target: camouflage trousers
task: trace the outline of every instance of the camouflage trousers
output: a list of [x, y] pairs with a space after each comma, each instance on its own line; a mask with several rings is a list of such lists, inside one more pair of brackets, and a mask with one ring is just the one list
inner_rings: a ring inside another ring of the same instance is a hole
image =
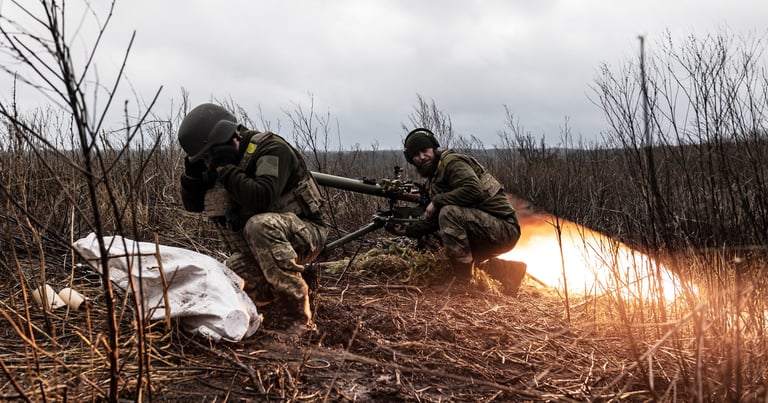
[[442, 240], [445, 253], [452, 263], [464, 264], [477, 263], [504, 253], [512, 249], [520, 238], [520, 228], [516, 218], [501, 219], [478, 209], [449, 205], [441, 208], [439, 214], [439, 233]]
[[300, 274], [304, 269], [304, 264], [312, 261], [320, 252], [324, 246], [329, 230], [323, 226], [300, 219], [295, 213], [264, 213], [252, 216], [247, 222], [243, 230], [243, 236], [254, 258], [263, 278], [281, 297], [296, 301], [301, 306], [301, 310], [305, 310], [304, 303], [308, 307], [308, 286]]

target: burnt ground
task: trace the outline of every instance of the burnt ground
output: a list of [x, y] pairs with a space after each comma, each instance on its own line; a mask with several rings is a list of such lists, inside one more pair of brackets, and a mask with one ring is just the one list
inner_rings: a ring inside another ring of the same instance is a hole
[[[619, 327], [605, 320], [595, 323], [598, 302], [570, 305], [577, 306], [566, 311], [563, 298], [527, 278], [516, 296], [503, 295], [492, 281], [481, 275], [468, 285], [447, 284], [442, 277], [419, 277], [412, 268], [423, 264], [417, 257], [400, 255], [377, 260], [375, 264], [324, 266], [314, 306], [317, 331], [298, 336], [278, 331], [279, 306], [263, 307], [264, 324], [255, 335], [239, 343], [213, 343], [181, 331], [174, 322], [167, 331], [164, 323], [153, 323], [146, 333], [149, 367], [138, 368], [135, 325], [127, 307], [120, 323], [120, 396], [128, 401], [356, 401], [363, 402], [396, 401], [432, 402], [445, 401], [574, 401], [623, 399], [646, 400], [653, 397]], [[109, 389], [103, 299], [97, 288], [87, 294], [96, 296], [87, 311], [53, 313], [47, 321], [39, 310], [30, 309], [37, 349], [30, 347], [31, 341], [18, 335], [29, 332], [19, 301], [24, 299], [19, 287], [10, 287], [2, 298], [4, 311], [18, 326], [3, 326], [0, 348], [5, 374], [0, 398], [63, 401], [99, 400], [102, 392]], [[659, 378], [655, 386], [663, 391], [664, 380]], [[100, 391], [87, 381], [92, 379]]]

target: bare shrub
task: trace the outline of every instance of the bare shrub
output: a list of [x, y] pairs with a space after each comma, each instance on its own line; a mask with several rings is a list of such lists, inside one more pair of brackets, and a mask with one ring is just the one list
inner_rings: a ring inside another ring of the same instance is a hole
[[[574, 363], [556, 361], [587, 343], [593, 354], [572, 354], [585, 357], [585, 373], [578, 374], [577, 389], [526, 395], [541, 399], [759, 400], [765, 397], [766, 360], [765, 241], [768, 219], [766, 116], [766, 84], [761, 41], [737, 43], [730, 37], [709, 37], [702, 41], [691, 37], [678, 49], [670, 37], [653, 56], [648, 75], [652, 144], [647, 144], [641, 115], [643, 96], [633, 64], [614, 72], [605, 65], [595, 86], [598, 103], [604, 110], [610, 126], [602, 144], [575, 144], [566, 118], [560, 147], [550, 147], [530, 133], [507, 108], [498, 144], [490, 150], [473, 137], [454, 133], [449, 114], [419, 95], [408, 124], [433, 129], [443, 145], [473, 152], [503, 183], [506, 189], [556, 216], [554, 228], [567, 219], [611, 235], [610, 249], [623, 241], [653, 255], [698, 287], [681, 287], [682, 298], [669, 305], [658, 296], [663, 290], [649, 278], [650, 298], [630, 298], [622, 295], [552, 296], [533, 336], [525, 323], [515, 323], [515, 331], [539, 338], [536, 351], [519, 343], [514, 350], [523, 375], [513, 374], [512, 385], [529, 376], [527, 393], [535, 389], [542, 374]], [[187, 348], [172, 330], [134, 316], [136, 301], [114, 292], [109, 281], [99, 282], [99, 306], [78, 322], [40, 310], [29, 300], [30, 291], [42, 283], [68, 284], [87, 278], [68, 248], [73, 238], [87, 233], [118, 234], [194, 249], [218, 257], [224, 257], [215, 229], [196, 214], [182, 212], [177, 193], [183, 157], [175, 138], [178, 123], [187, 110], [186, 94], [172, 116], [160, 117], [145, 113], [114, 131], [104, 129], [99, 112], [86, 107], [83, 72], [74, 72], [59, 25], [58, 2], [43, 1], [31, 12], [43, 14], [54, 47], [44, 46], [2, 16], [3, 47], [21, 63], [42, 63], [57, 74], [39, 76], [30, 70], [14, 79], [47, 90], [56, 101], [50, 109], [18, 111], [15, 104], [0, 104], [0, 273], [7, 286], [1, 293], [5, 338], [20, 346], [18, 354], [0, 357], [0, 367], [22, 400], [100, 400], [128, 396], [137, 400], [152, 392], [158, 352], [165, 347]], [[331, 113], [317, 113], [310, 93], [309, 107], [294, 102], [295, 110], [285, 111], [291, 126], [285, 128], [314, 170], [355, 179], [392, 178], [394, 166], [406, 166], [400, 150], [369, 150], [337, 143], [340, 129]], [[325, 188], [336, 236], [342, 236], [367, 223], [386, 200], [349, 191]], [[417, 272], [398, 243], [393, 255], [361, 254], [368, 281], [401, 281], [432, 276], [434, 272]], [[258, 116], [254, 119], [233, 100], [221, 102], [251, 128], [280, 131], [280, 124]], [[239, 362], [239, 355], [227, 346], [221, 355], [231, 354], [231, 365], [257, 379], [262, 375]], [[528, 358], [550, 348], [546, 371], [530, 367]], [[401, 330], [411, 316], [388, 310], [388, 314]], [[478, 315], [470, 305], [460, 312], [461, 319], [476, 320]], [[601, 366], [613, 368], [611, 379], [593, 376]], [[391, 357], [401, 352], [393, 343], [377, 353]], [[49, 58], [32, 60], [24, 42]], [[290, 371], [270, 375], [284, 388]], [[463, 347], [462, 352], [484, 362], [486, 355]], [[614, 267], [615, 281], [620, 281], [621, 270], [657, 269]], [[650, 183], [657, 183], [661, 199], [655, 202]], [[567, 333], [569, 342], [552, 345], [552, 340]], [[404, 346], [428, 345], [414, 340], [398, 340]], [[413, 312], [425, 302], [419, 292]], [[568, 320], [548, 322], [551, 316], [566, 316]], [[651, 170], [648, 160], [650, 151], [656, 163]], [[103, 109], [112, 106], [109, 92]], [[356, 251], [372, 245], [363, 240]], [[435, 359], [434, 351], [418, 352]], [[308, 384], [294, 383], [294, 392]], [[533, 287], [523, 293], [542, 294]], [[59, 355], [78, 358], [64, 362]]]

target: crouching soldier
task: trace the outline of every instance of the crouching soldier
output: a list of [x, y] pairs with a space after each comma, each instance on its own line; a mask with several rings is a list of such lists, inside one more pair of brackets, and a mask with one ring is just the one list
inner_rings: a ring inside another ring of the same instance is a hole
[[520, 228], [515, 211], [503, 191], [502, 186], [474, 157], [451, 150], [439, 150], [439, 143], [431, 131], [421, 128], [410, 132], [404, 140], [404, 154], [407, 162], [415, 166], [420, 175], [427, 179], [426, 186], [431, 201], [426, 208], [423, 219], [407, 227], [404, 234], [415, 239], [432, 233], [438, 233], [443, 244], [444, 251], [450, 261], [455, 279], [460, 282], [471, 280], [475, 268], [484, 270], [489, 276], [502, 284], [502, 291], [512, 295], [516, 293], [526, 270], [525, 263], [501, 260], [495, 257], [512, 249], [520, 238]]
[[180, 180], [182, 201], [187, 211], [202, 212], [218, 224], [225, 239], [234, 252], [226, 264], [246, 280], [246, 290], [255, 302], [270, 300], [273, 292], [287, 309], [292, 322], [288, 325], [294, 329], [315, 329], [309, 303], [308, 285], [302, 276], [303, 266], [317, 256], [325, 244], [328, 233], [324, 217], [322, 199], [316, 184], [299, 152], [277, 134], [250, 130], [238, 124], [235, 116], [222, 107], [214, 104], [206, 103], [193, 108], [183, 119], [178, 132], [178, 140], [185, 153], [185, 172]]

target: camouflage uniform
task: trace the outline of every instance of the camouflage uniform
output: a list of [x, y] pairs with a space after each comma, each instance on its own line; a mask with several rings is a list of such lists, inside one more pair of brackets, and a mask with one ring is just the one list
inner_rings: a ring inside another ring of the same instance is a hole
[[434, 174], [428, 178], [426, 185], [432, 202], [439, 213], [429, 219], [417, 222], [406, 230], [406, 235], [413, 237], [420, 237], [431, 233], [438, 232], [442, 240], [445, 252], [456, 270], [471, 270], [472, 262], [480, 262], [503, 253], [513, 248], [520, 236], [520, 229], [514, 209], [504, 193], [501, 185], [475, 158], [450, 150], [435, 153], [438, 161]]
[[[181, 178], [182, 199], [186, 209], [192, 211], [204, 211], [221, 225], [223, 236], [234, 252], [226, 264], [246, 280], [246, 290], [253, 299], [262, 301], [271, 298], [270, 291], [274, 291], [293, 308], [295, 314], [305, 323], [311, 324], [311, 312], [309, 308], [308, 287], [301, 275], [305, 264], [314, 259], [324, 246], [328, 234], [317, 186], [297, 151], [278, 135], [247, 130], [242, 126], [237, 129], [242, 136], [239, 149], [240, 165], [228, 164], [217, 169], [215, 182], [204, 178]], [[225, 208], [221, 210], [223, 196]]]

